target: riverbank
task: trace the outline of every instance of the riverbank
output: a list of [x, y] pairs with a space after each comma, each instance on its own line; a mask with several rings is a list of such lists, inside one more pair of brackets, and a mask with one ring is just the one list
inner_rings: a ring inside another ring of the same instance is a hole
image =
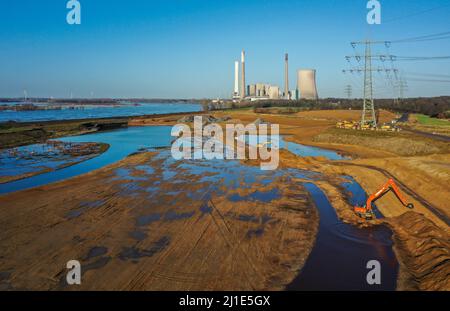
[[56, 139], [62, 137], [81, 135], [124, 128], [128, 127], [129, 124], [141, 119], [153, 118], [165, 120], [163, 118], [181, 118], [182, 116], [199, 114], [199, 112], [182, 112], [178, 113], [173, 113], [135, 117], [122, 117], [120, 118], [112, 117], [89, 119], [43, 121], [37, 122], [12, 122], [0, 123], [0, 149], [11, 148], [38, 143], [42, 143], [49, 139]]

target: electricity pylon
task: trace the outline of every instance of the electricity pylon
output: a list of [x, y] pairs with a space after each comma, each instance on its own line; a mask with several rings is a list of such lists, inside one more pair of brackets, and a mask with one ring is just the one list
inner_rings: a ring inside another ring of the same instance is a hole
[[350, 99], [352, 96], [352, 86], [350, 85], [346, 85], [345, 90], [345, 94], [346, 94], [348, 99]]
[[370, 124], [377, 128], [377, 122], [375, 112], [375, 108], [373, 96], [372, 66], [371, 45], [371, 41], [366, 41], [365, 46], [365, 53], [364, 76], [364, 94], [363, 109], [361, 121], [361, 126], [368, 124]]
[[372, 55], [371, 46], [375, 44], [383, 44], [387, 46], [391, 43], [387, 41], [373, 41], [365, 40], [367, 41], [355, 42], [350, 43], [355, 50], [356, 45], [365, 45], [365, 51], [364, 56], [357, 54], [353, 56], [346, 56], [347, 61], [350, 63], [350, 59], [355, 59], [359, 64], [364, 58], [364, 68], [354, 68], [347, 70], [343, 70], [344, 73], [348, 72], [352, 74], [356, 72], [359, 73], [364, 72], [363, 101], [363, 110], [361, 118], [361, 126], [368, 125], [375, 127], [377, 127], [377, 122], [375, 110], [375, 105], [373, 95], [373, 81], [372, 72], [384, 72], [389, 75], [392, 71], [396, 75], [399, 70], [392, 68], [393, 69], [379, 68], [373, 68], [372, 63], [372, 59], [379, 59], [382, 63], [388, 60], [392, 61], [397, 60], [395, 56], [388, 54], [378, 54]]

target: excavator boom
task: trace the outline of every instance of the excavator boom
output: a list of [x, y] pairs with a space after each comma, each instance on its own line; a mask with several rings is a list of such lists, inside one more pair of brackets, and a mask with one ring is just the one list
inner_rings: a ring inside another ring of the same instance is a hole
[[407, 202], [405, 198], [400, 191], [398, 187], [395, 183], [393, 179], [389, 179], [387, 183], [382, 186], [377, 192], [369, 196], [364, 207], [355, 206], [354, 211], [360, 216], [364, 218], [369, 219], [373, 218], [374, 214], [372, 208], [372, 203], [384, 196], [384, 195], [390, 191], [393, 191], [401, 203], [406, 207], [410, 209], [414, 208], [413, 204]]

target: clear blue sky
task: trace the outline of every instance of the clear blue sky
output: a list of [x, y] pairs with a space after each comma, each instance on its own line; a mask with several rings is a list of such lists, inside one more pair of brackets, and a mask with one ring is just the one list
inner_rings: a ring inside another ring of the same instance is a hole
[[[76, 27], [66, 24], [66, 0], [0, 0], [0, 97], [21, 97], [25, 88], [32, 97], [43, 96], [68, 97], [72, 91], [75, 97], [90, 97], [93, 91], [95, 97], [149, 97], [178, 98], [229, 97], [233, 88], [234, 61], [239, 59], [241, 48], [247, 52], [247, 83], [264, 82], [283, 85], [283, 54], [288, 51], [290, 58], [290, 71], [291, 90], [296, 85], [296, 68], [316, 68], [320, 97], [344, 96], [344, 85], [353, 84], [354, 95], [362, 92], [357, 88], [362, 78], [356, 75], [352, 78], [342, 73], [342, 69], [350, 67], [344, 57], [353, 52], [350, 42], [368, 37], [381, 40], [392, 40], [450, 31], [450, 0], [382, 0], [382, 26], [369, 26], [366, 22], [366, 0], [238, 0], [126, 0], [80, 0], [82, 7], [82, 24]], [[433, 56], [450, 55], [450, 39], [438, 41], [391, 45], [390, 53], [403, 56]], [[419, 62], [398, 62], [397, 66], [405, 71], [431, 74], [450, 75], [450, 60]], [[439, 83], [410, 81], [407, 96], [425, 96], [450, 95], [450, 83]], [[376, 77], [377, 96], [390, 95], [380, 77]], [[374, 51], [385, 52], [384, 45]], [[428, 12], [418, 13], [440, 7]]]

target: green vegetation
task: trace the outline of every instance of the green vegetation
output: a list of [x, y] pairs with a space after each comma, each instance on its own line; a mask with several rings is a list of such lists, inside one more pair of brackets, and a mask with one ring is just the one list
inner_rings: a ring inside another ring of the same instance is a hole
[[450, 122], [446, 120], [439, 119], [430, 117], [426, 115], [420, 114], [415, 115], [415, 116], [420, 124], [424, 125], [437, 126], [449, 126], [450, 128]]
[[127, 126], [127, 119], [110, 119], [106, 120], [96, 119], [91, 120], [84, 120], [56, 121], [29, 123], [18, 123], [12, 122], [1, 124], [0, 129], [0, 149], [8, 148], [37, 143], [42, 143], [49, 139], [59, 138], [60, 137], [74, 135], [78, 135], [94, 131], [98, 131], [109, 130]]

